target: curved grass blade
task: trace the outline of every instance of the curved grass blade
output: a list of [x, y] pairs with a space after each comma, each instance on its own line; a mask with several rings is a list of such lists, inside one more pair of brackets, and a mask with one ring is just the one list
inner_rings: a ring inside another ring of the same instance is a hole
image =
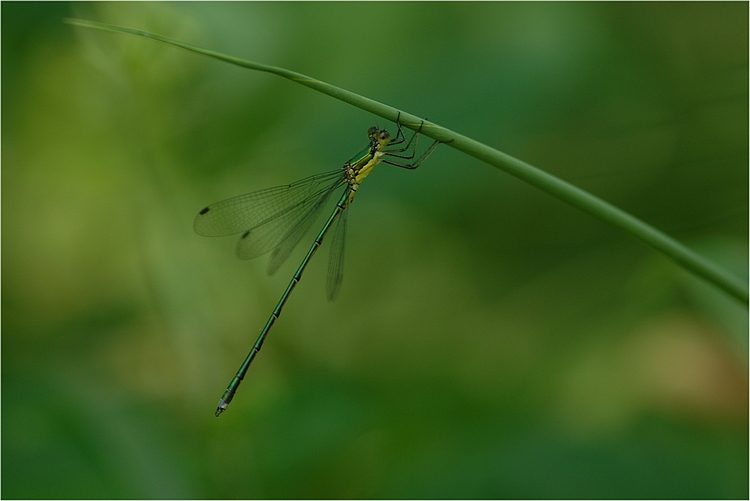
[[681, 266], [718, 287], [748, 306], [749, 291], [746, 277], [739, 277], [690, 249], [663, 232], [609, 203], [567, 182], [529, 164], [468, 137], [434, 123], [422, 121], [416, 116], [379, 102], [294, 71], [242, 59], [202, 48], [152, 33], [139, 30], [79, 19], [64, 19], [66, 23], [83, 27], [138, 36], [154, 40], [245, 68], [275, 74], [323, 93], [416, 131], [418, 126], [423, 134], [463, 152], [518, 178], [603, 221], [631, 234], [665, 255]]

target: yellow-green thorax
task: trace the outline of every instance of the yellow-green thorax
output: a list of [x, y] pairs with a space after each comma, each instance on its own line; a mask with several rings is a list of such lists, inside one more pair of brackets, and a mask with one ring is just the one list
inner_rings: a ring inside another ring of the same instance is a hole
[[371, 127], [368, 131], [368, 136], [370, 139], [370, 145], [346, 162], [343, 168], [350, 188], [347, 204], [351, 202], [358, 187], [367, 176], [371, 173], [375, 166], [381, 162], [382, 157], [385, 153], [382, 149], [388, 145], [391, 139], [390, 134], [386, 130], [375, 127]]

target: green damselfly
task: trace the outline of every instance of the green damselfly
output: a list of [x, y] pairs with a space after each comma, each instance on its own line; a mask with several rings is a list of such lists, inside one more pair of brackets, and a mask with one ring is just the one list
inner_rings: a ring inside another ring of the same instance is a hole
[[312, 176], [291, 184], [245, 194], [210, 205], [199, 212], [194, 221], [194, 230], [202, 236], [223, 236], [242, 233], [236, 249], [238, 258], [249, 259], [272, 251], [267, 270], [270, 275], [284, 262], [321, 213], [330, 197], [339, 188], [346, 186], [335, 207], [296, 271], [252, 348], [220, 399], [215, 415], [219, 416], [229, 405], [255, 356], [260, 350], [267, 335], [309, 262], [331, 227], [336, 221], [330, 253], [327, 280], [327, 297], [332, 301], [336, 296], [342, 282], [345, 239], [348, 208], [364, 178], [381, 162], [408, 169], [416, 169], [432, 153], [439, 143], [437, 140], [415, 160], [418, 140], [424, 121], [407, 143], [398, 116], [396, 121], [399, 131], [394, 139], [387, 130], [372, 126], [367, 131], [369, 144], [337, 170]]

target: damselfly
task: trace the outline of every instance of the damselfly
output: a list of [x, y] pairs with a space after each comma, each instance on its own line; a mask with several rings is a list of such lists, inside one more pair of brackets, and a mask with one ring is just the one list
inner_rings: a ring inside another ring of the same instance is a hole
[[236, 249], [238, 258], [249, 259], [272, 251], [267, 270], [270, 275], [284, 262], [323, 210], [331, 195], [338, 189], [345, 186], [344, 192], [298, 268], [248, 355], [220, 399], [215, 415], [219, 416], [229, 405], [255, 356], [260, 350], [267, 335], [309, 262], [331, 227], [336, 221], [330, 253], [327, 281], [327, 293], [329, 301], [335, 298], [342, 282], [344, 250], [348, 208], [365, 177], [381, 162], [408, 169], [416, 169], [432, 153], [440, 142], [436, 140], [421, 156], [415, 159], [419, 137], [424, 121], [407, 143], [398, 116], [397, 120], [398, 132], [394, 139], [387, 130], [372, 126], [367, 131], [369, 144], [337, 170], [312, 176], [288, 185], [263, 190], [235, 197], [210, 205], [199, 212], [194, 221], [194, 230], [202, 236], [223, 236], [242, 233]]

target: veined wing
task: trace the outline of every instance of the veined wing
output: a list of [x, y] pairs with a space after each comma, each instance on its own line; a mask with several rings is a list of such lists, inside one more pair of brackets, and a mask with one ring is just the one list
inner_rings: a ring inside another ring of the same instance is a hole
[[[279, 239], [276, 235], [272, 240], [278, 243], [273, 246], [273, 251], [269, 260], [267, 271], [269, 275], [274, 273], [289, 256], [293, 250], [312, 225], [318, 218], [320, 214], [325, 207], [331, 194], [342, 185], [347, 183], [343, 180], [330, 186], [326, 193], [321, 195], [315, 204], [309, 205], [284, 215], [284, 219], [289, 217], [289, 224], [279, 227], [279, 233], [283, 233]], [[267, 227], [261, 227], [245, 234], [238, 243], [237, 252], [238, 256], [242, 257], [251, 253], [253, 248], [257, 248], [262, 240], [253, 232], [265, 230]]]
[[227, 199], [208, 206], [199, 212], [194, 221], [194, 230], [199, 234], [205, 236], [225, 236], [246, 231], [267, 223], [302, 204], [314, 203], [334, 182], [343, 177], [341, 169], [311, 176], [291, 184], [262, 190]]
[[[302, 217], [298, 218], [296, 223], [289, 228], [286, 234], [274, 248], [268, 263], [267, 272], [271, 276], [285, 261], [302, 238], [306, 233], [325, 207], [330, 195], [345, 182], [342, 182], [331, 186], [327, 193], [320, 197], [317, 203], [308, 209]], [[243, 244], [241, 239], [239, 244]], [[238, 246], [238, 255], [239, 253], [239, 245]]]
[[344, 183], [342, 171], [338, 170], [306, 178], [289, 185], [267, 189], [231, 198], [206, 207], [194, 219], [194, 228], [197, 233], [206, 236], [222, 236], [245, 232], [237, 248], [239, 258], [247, 259], [258, 256], [278, 246], [298, 225], [322, 198], [327, 198], [334, 189]]
[[347, 205], [339, 216], [335, 226], [330, 248], [329, 261], [326, 288], [328, 300], [333, 301], [336, 297], [342, 283], [347, 220], [349, 210]]

